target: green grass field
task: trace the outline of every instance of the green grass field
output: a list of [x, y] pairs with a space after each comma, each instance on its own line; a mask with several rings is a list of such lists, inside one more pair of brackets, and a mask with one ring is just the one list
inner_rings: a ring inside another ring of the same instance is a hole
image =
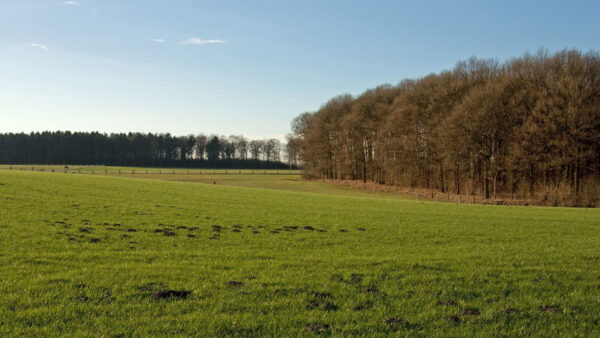
[[[325, 183], [318, 180], [308, 181], [302, 179], [301, 170], [213, 169], [152, 168], [134, 167], [94, 166], [70, 166], [65, 170], [65, 166], [53, 165], [0, 165], [0, 169], [11, 169], [15, 171], [29, 171], [62, 174], [83, 174], [104, 175], [143, 179], [149, 179], [224, 185], [238, 186], [318, 193], [350, 196], [403, 199], [415, 199], [415, 195], [409, 196], [391, 192], [379, 192]], [[429, 197], [421, 195], [421, 199]]]
[[[103, 175], [65, 174], [0, 170], [0, 336], [221, 336], [226, 335], [279, 336], [330, 335], [407, 336], [600, 336], [600, 209], [514, 207], [440, 203], [408, 199], [373, 198], [368, 195], [321, 193], [314, 182], [264, 177], [260, 183], [239, 175], [237, 183], [209, 184]], [[286, 184], [305, 189], [286, 189]]]

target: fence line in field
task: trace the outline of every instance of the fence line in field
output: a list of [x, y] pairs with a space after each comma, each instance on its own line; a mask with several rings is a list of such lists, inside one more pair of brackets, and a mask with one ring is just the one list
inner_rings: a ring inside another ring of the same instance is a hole
[[[72, 169], [67, 168], [63, 169], [36, 167], [26, 167], [22, 166], [16, 167], [11, 166], [7, 167], [0, 167], [3, 170], [31, 171], [57, 173], [115, 175], [219, 175], [302, 175], [304, 170], [280, 170], [276, 169], [272, 170], [240, 169], [233, 170], [227, 169], [201, 170], [203, 169], [193, 170], [172, 169], [168, 170], [160, 169], [157, 171], [147, 169], [137, 170], [133, 169], [129, 170], [117, 169], [118, 170]], [[467, 203], [478, 204], [475, 195], [467, 196], [457, 195], [453, 196], [449, 193], [435, 194], [432, 189], [431, 195], [422, 193], [415, 193], [414, 198], [415, 201], [424, 200], [447, 202], [459, 204]], [[363, 191], [365, 195], [377, 198], [381, 197], [385, 198], [400, 199], [400, 195], [407, 195], [409, 194], [397, 192], [388, 192], [388, 193], [376, 191], [367, 192]], [[356, 197], [361, 197], [361, 190], [356, 190]], [[340, 191], [339, 196], [348, 195]], [[306, 190], [309, 192], [320, 192], [318, 191]], [[322, 193], [327, 194], [325, 188]], [[353, 193], [347, 194], [352, 195]]]
[[158, 171], [145, 169], [139, 170], [134, 169], [128, 170], [119, 169], [117, 170], [110, 170], [106, 169], [102, 170], [90, 169], [72, 169], [66, 168], [64, 169], [32, 167], [16, 167], [11, 166], [7, 167], [0, 167], [0, 169], [8, 170], [31, 171], [43, 172], [60, 173], [96, 174], [115, 175], [302, 175], [304, 171], [300, 170], [270, 169], [265, 170], [251, 169], [235, 169], [193, 170], [172, 169], [168, 170], [159, 169]]

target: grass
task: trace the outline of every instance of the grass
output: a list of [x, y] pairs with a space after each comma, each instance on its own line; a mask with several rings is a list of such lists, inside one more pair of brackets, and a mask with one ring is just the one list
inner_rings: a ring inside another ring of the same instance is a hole
[[[326, 183], [319, 180], [306, 181], [301, 177], [301, 170], [288, 170], [218, 169], [194, 169], [127, 167], [101, 166], [70, 166], [67, 170], [63, 165], [0, 165], [0, 169], [11, 169], [15, 171], [29, 171], [54, 173], [106, 175], [133, 178], [162, 180], [248, 187], [273, 189], [349, 196], [403, 199], [415, 199], [415, 197], [392, 192], [380, 192], [345, 186]], [[423, 199], [428, 196], [418, 196]]]
[[[473, 335], [599, 336], [600, 328], [600, 209], [582, 209], [488, 206], [400, 200], [234, 186], [95, 175], [71, 175], [0, 170], [0, 336], [68, 335], [83, 336], [212, 335], [296, 336], [320, 333], [328, 335], [383, 335], [454, 336]], [[152, 295], [163, 289], [192, 292], [186, 297], [156, 300]], [[297, 186], [314, 184], [297, 180]]]

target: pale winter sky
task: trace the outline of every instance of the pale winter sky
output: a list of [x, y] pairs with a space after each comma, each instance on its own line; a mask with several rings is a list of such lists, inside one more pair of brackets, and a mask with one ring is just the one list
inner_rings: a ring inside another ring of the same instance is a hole
[[305, 111], [313, 111], [330, 98], [341, 93], [359, 94], [365, 89], [450, 68], [458, 61], [473, 56], [505, 59], [544, 47], [551, 51], [573, 47], [586, 51], [600, 47], [600, 1], [402, 1], [300, 0], [296, 1], [98, 0], [1, 0], [0, 8], [0, 132], [58, 130], [116, 132], [168, 132], [178, 135], [192, 133], [243, 134], [250, 137], [281, 137], [288, 132], [290, 119]]

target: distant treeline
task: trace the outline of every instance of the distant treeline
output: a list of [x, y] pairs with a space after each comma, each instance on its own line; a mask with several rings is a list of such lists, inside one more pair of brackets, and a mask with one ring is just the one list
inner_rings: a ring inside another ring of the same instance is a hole
[[24, 133], [15, 133], [0, 134], [0, 163], [7, 164], [66, 164], [171, 167], [279, 169], [296, 168], [295, 163], [288, 164], [281, 161], [282, 145], [278, 139], [260, 140], [250, 140], [242, 136], [220, 136], [192, 135], [180, 137], [171, 136], [170, 134], [134, 133], [105, 134], [96, 132], [58, 132]]
[[494, 60], [473, 58], [459, 63], [451, 70], [413, 80], [405, 80], [394, 86], [386, 85], [369, 90], [358, 96], [342, 95], [329, 100], [317, 111], [300, 115], [292, 123], [292, 134], [288, 135], [288, 146], [300, 155], [305, 171], [315, 176], [334, 179], [366, 180], [387, 184], [436, 189], [442, 192], [477, 194], [487, 197], [531, 199], [553, 205], [600, 206], [600, 58], [597, 52], [582, 53], [576, 50], [565, 50], [552, 54], [542, 50], [535, 54], [526, 54], [503, 63]]

